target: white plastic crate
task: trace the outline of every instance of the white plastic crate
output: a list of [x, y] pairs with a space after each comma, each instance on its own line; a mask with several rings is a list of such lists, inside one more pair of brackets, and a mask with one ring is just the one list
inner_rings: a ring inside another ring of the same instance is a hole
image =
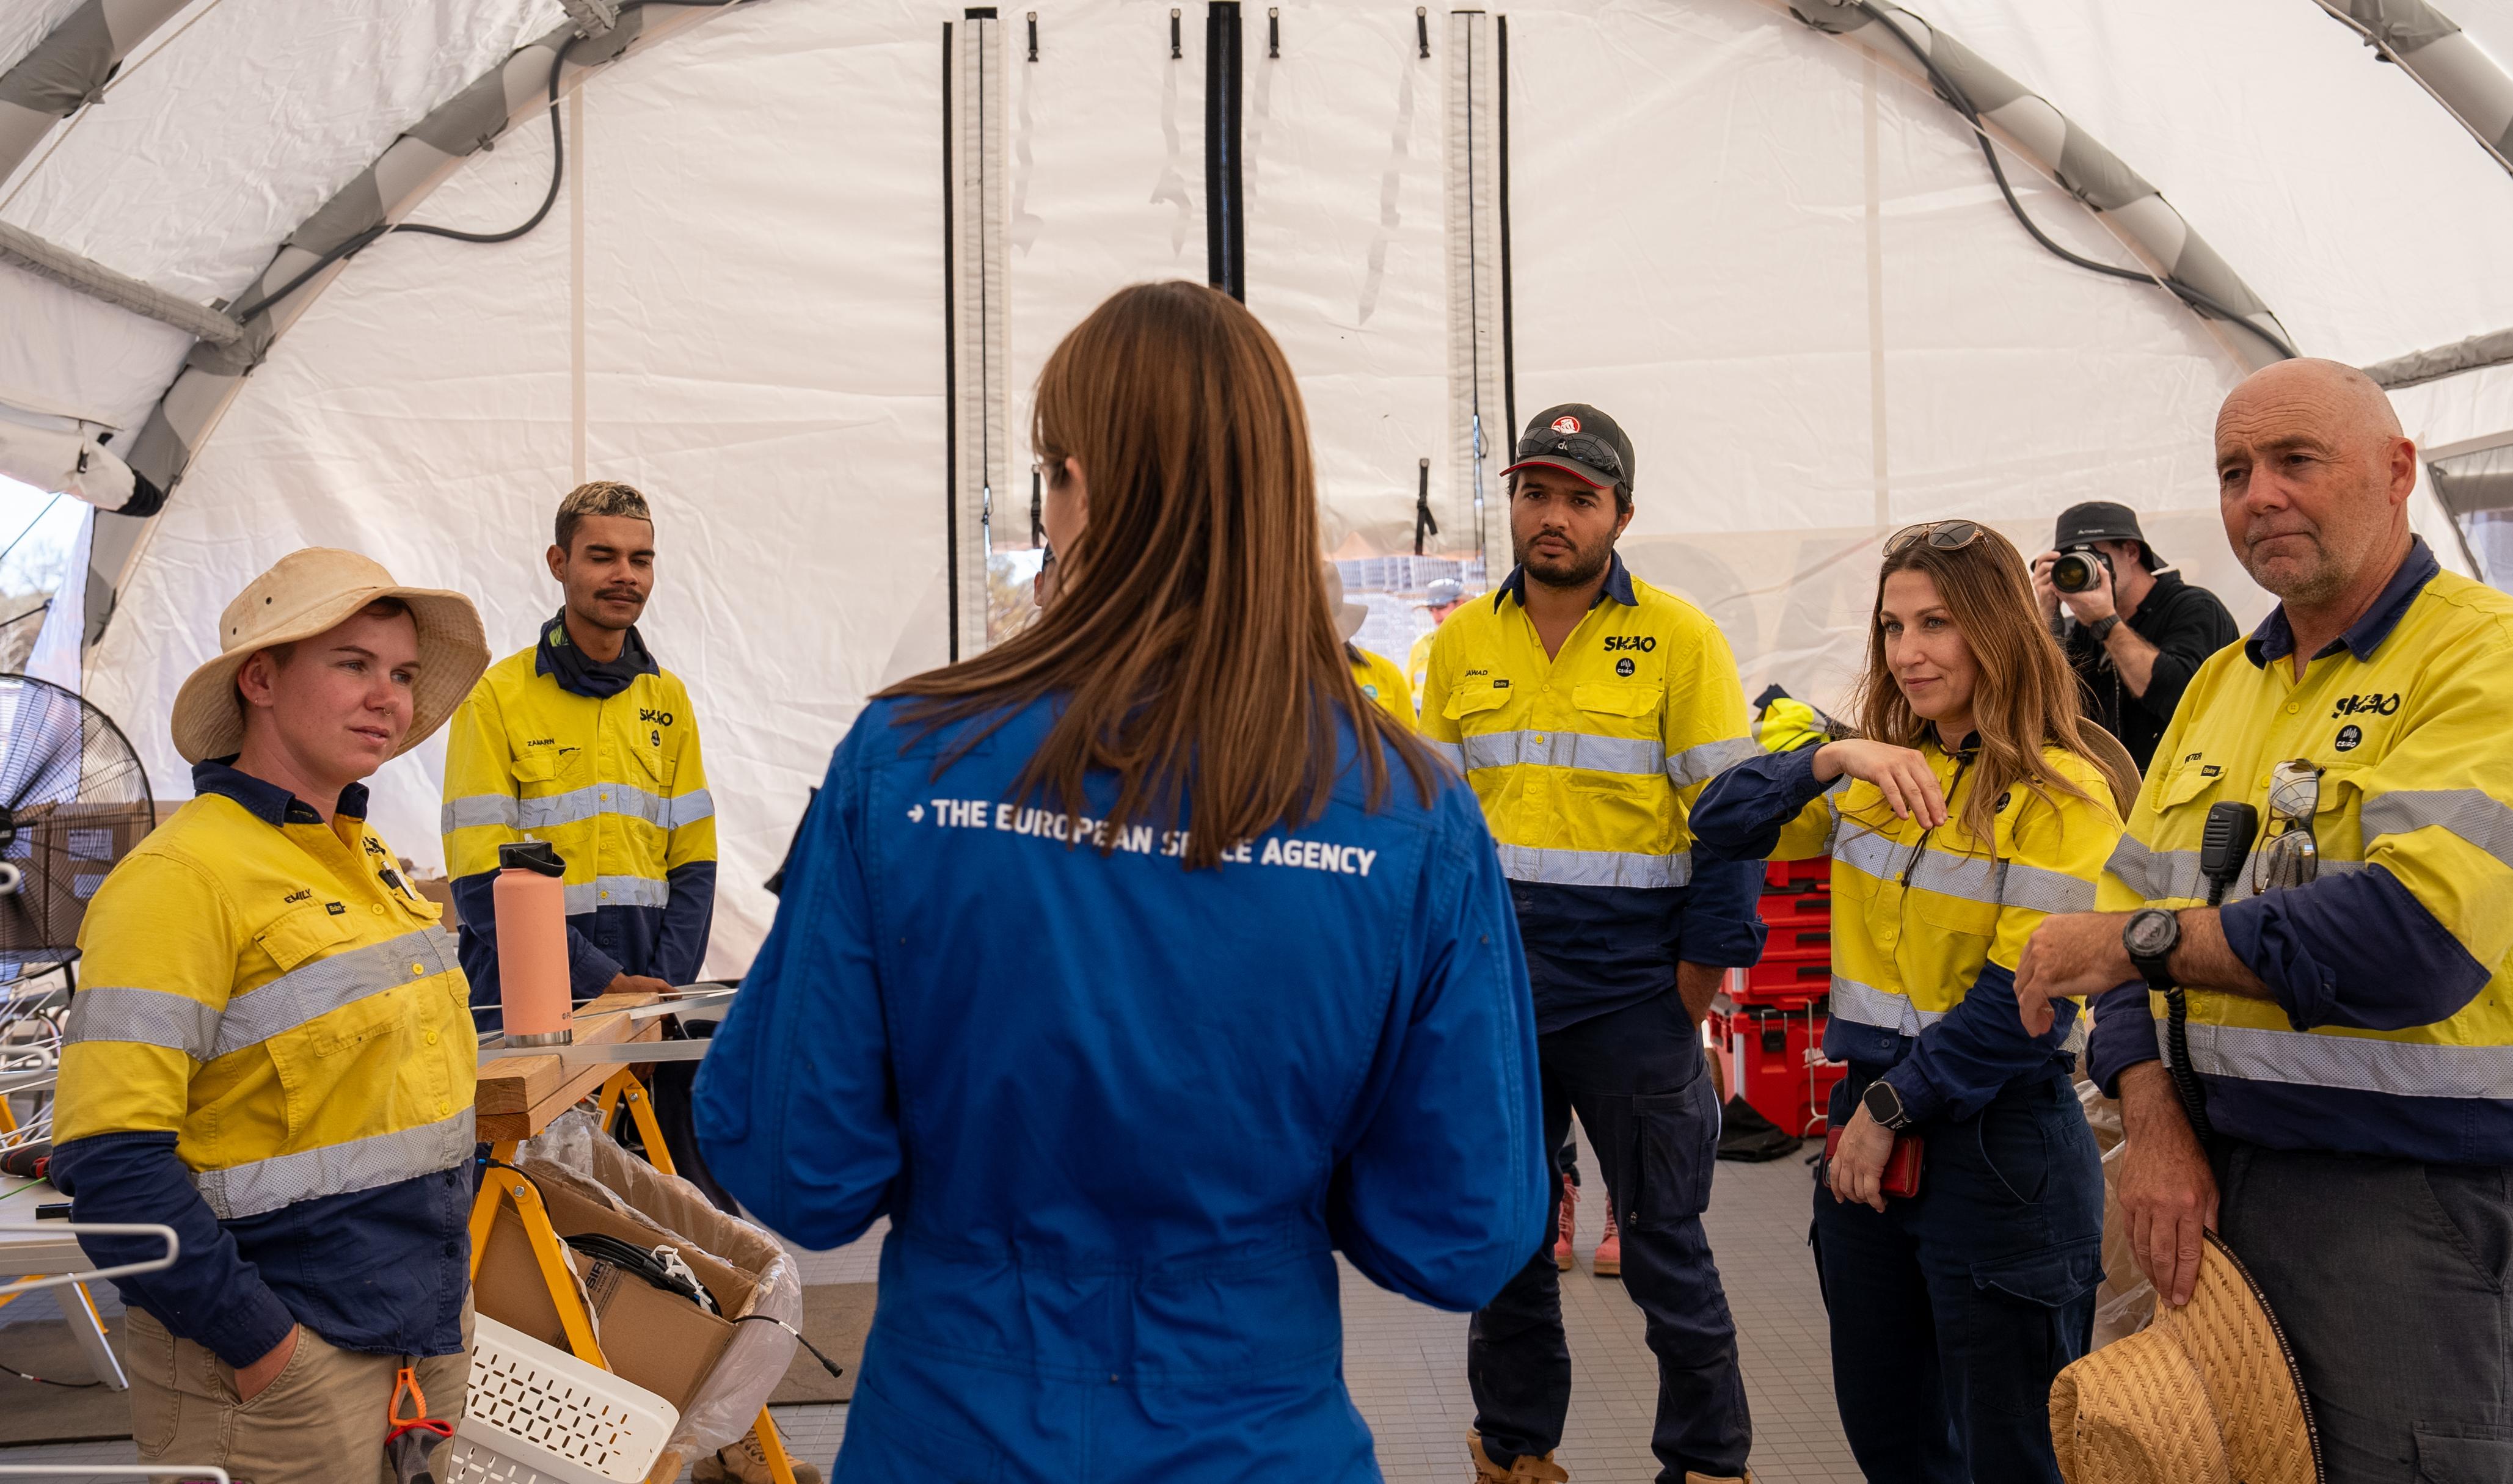
[[447, 1484], [638, 1484], [658, 1458], [679, 1419], [676, 1409], [657, 1395], [482, 1314], [475, 1318], [474, 1349], [465, 1411], [453, 1444]]

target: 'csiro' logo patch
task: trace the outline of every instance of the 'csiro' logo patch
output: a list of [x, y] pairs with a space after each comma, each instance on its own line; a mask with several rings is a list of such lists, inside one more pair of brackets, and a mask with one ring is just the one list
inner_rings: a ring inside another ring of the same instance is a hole
[[2342, 727], [2336, 734], [2334, 745], [2337, 751], [2343, 752], [2352, 750], [2358, 746], [2362, 739], [2362, 731], [2358, 725], [2351, 723]]

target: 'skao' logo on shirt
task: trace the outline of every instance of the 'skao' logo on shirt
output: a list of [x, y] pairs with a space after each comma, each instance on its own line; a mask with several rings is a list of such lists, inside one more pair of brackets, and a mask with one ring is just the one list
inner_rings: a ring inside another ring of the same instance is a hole
[[1556, 418], [1551, 425], [1552, 430], [1559, 434], [1574, 435], [1581, 432], [1581, 424], [1575, 415], [1565, 414]]

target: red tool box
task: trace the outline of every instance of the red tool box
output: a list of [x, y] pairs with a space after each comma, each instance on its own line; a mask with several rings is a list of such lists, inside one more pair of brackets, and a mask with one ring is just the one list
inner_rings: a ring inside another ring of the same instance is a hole
[[1831, 1087], [1846, 1074], [1847, 1067], [1824, 1062], [1821, 1051], [1831, 975], [1830, 861], [1818, 860], [1769, 863], [1758, 909], [1768, 933], [1763, 959], [1750, 969], [1731, 970], [1724, 990], [1732, 1005], [1713, 1017], [1712, 1039], [1728, 1070], [1730, 1089], [1781, 1128], [1803, 1135], [1820, 1130]]

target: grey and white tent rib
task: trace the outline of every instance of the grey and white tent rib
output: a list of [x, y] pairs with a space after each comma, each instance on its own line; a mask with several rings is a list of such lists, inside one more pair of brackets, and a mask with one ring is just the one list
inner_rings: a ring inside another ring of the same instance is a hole
[[2315, 0], [2321, 9], [2359, 34], [2386, 60], [2395, 64], [2452, 113], [2499, 166], [2513, 173], [2513, 76], [2456, 24], [2423, 0]]
[[2468, 371], [2513, 363], [2513, 328], [2488, 332], [2437, 347], [2415, 351], [2362, 368], [2366, 374], [2387, 390], [2413, 386]]
[[1813, 28], [1855, 42], [1896, 69], [1908, 69], [1913, 59], [1903, 41], [1963, 93], [1985, 123], [1996, 127], [2008, 144], [2076, 197], [2155, 264], [2167, 282], [2194, 291], [2259, 333], [2233, 335], [2236, 350], [2254, 369], [2285, 358], [2277, 352], [2293, 338], [2266, 305], [2153, 185], [2053, 104], [1912, 12], [1882, 0], [1784, 0], [1792, 16]]
[[122, 512], [100, 512], [92, 534], [85, 644], [97, 643], [146, 526], [269, 348], [347, 265], [346, 256], [324, 265], [284, 293], [272, 296], [342, 245], [403, 219], [469, 156], [549, 106], [552, 66], [559, 63], [557, 93], [564, 98], [591, 71], [729, 5], [651, 3], [621, 15], [613, 28], [594, 38], [582, 38], [571, 21], [513, 51], [506, 59], [413, 125], [291, 234], [259, 276], [234, 300], [251, 311], [238, 335], [224, 343], [197, 342], [132, 444], [126, 457], [139, 482], [133, 500]]
[[60, 121], [97, 98], [113, 70], [138, 44], [186, 5], [189, 0], [87, 0], [0, 75], [0, 180], [6, 180]]
[[226, 315], [116, 270], [6, 222], [0, 220], [0, 260], [60, 284], [85, 295], [186, 331], [198, 339], [223, 345], [240, 336], [241, 327]]

